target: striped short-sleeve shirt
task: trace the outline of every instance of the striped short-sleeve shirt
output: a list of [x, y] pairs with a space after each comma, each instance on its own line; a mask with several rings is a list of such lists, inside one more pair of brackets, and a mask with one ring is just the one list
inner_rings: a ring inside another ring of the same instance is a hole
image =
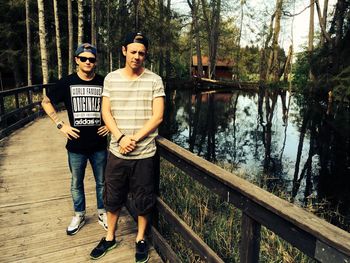
[[[104, 83], [103, 96], [109, 97], [110, 101], [111, 109], [112, 114], [117, 124], [118, 128], [123, 134], [132, 136], [143, 127], [146, 122], [152, 117], [152, 109], [153, 99], [157, 97], [165, 96], [163, 83], [161, 77], [147, 69], [135, 80], [126, 79], [122, 74], [122, 70], [119, 69], [108, 74], [105, 78]], [[126, 155], [119, 154], [117, 139], [112, 134], [111, 138], [109, 150], [116, 156], [123, 159], [142, 159], [154, 156], [156, 151], [155, 138], [158, 133], [157, 129], [148, 136], [138, 143], [135, 150]]]

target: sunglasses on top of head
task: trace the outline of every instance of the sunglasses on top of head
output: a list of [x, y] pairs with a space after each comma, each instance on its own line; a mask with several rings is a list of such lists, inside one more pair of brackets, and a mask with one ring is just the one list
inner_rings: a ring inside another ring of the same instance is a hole
[[87, 58], [89, 57], [78, 56], [78, 58], [79, 58], [81, 62], [87, 62], [85, 61], [89, 60], [89, 62], [94, 63], [96, 62], [96, 58], [91, 57]]

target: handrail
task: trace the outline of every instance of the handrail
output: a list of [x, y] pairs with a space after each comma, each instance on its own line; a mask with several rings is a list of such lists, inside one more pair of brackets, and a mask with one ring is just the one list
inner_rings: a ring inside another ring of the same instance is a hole
[[[321, 262], [350, 262], [350, 233], [347, 232], [331, 224], [311, 213], [272, 194], [237, 176], [205, 160], [169, 141], [164, 138], [158, 137], [157, 142], [159, 155], [164, 158], [208, 188], [242, 211], [241, 235], [240, 252], [241, 262], [258, 262], [260, 246], [260, 231], [261, 225], [266, 227], [297, 248], [307, 255]], [[164, 206], [160, 209], [160, 213], [164, 210]], [[185, 240], [189, 240], [187, 232]]]
[[[41, 96], [39, 95], [44, 89], [48, 89], [55, 84], [37, 84], [39, 85], [34, 85], [3, 91], [0, 92], [0, 140], [15, 130], [38, 117], [42, 112], [41, 108], [39, 107], [41, 99]], [[35, 101], [35, 94], [39, 97]], [[24, 103], [20, 103], [22, 99]], [[6, 99], [11, 100], [6, 102]]]
[[[343, 230], [323, 220], [311, 213], [274, 195], [235, 175], [205, 160], [169, 141], [161, 137], [157, 137], [158, 154], [180, 169], [242, 211], [240, 254], [240, 262], [258, 262], [259, 258], [261, 225], [265, 226], [285, 240], [309, 256], [320, 262], [350, 262], [350, 233]], [[50, 88], [53, 84], [38, 85], [0, 92], [0, 124], [9, 117], [15, 115], [38, 105], [40, 102], [33, 102], [32, 92], [41, 92], [43, 88]], [[167, 217], [194, 250], [205, 259], [210, 259], [210, 262], [222, 262], [215, 253], [168, 207], [159, 197], [157, 203], [158, 211]], [[170, 247], [164, 244], [164, 240], [155, 227], [151, 228], [153, 239], [157, 248], [162, 249], [163, 255], [168, 255], [175, 258], [174, 254]], [[20, 126], [35, 118], [37, 114], [32, 115], [22, 119], [0, 131], [0, 139]], [[9, 112], [5, 112], [4, 97], [15, 95], [16, 109]], [[19, 95], [22, 91], [27, 93], [28, 106], [19, 107]]]
[[26, 92], [27, 90], [38, 91], [42, 91], [43, 87], [46, 87], [54, 85], [52, 84], [38, 84], [36, 85], [26, 86], [12, 89], [1, 91], [0, 92], [0, 96], [7, 96], [17, 94], [22, 92]]

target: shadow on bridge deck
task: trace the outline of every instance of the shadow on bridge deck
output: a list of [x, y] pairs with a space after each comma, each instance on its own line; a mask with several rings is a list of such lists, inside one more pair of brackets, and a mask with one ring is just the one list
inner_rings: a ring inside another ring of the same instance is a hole
[[[87, 202], [87, 224], [74, 236], [67, 236], [65, 230], [71, 219], [72, 213], [72, 205], [70, 193], [70, 178], [65, 147], [65, 140], [48, 118], [40, 118], [9, 136], [0, 141], [0, 262], [88, 262], [90, 252], [103, 236], [105, 232], [97, 222], [97, 216], [94, 186], [94, 181], [90, 167], [88, 167], [85, 180], [85, 187]], [[136, 224], [125, 208], [118, 224], [117, 239], [123, 239], [119, 246], [97, 262], [134, 262], [134, 242], [136, 234]], [[163, 262], [152, 247], [150, 253], [150, 262]], [[63, 117], [65, 113], [60, 113]]]

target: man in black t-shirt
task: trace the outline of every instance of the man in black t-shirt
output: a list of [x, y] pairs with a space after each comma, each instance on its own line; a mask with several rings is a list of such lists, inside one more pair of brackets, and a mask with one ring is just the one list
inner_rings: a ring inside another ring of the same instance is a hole
[[[86, 207], [84, 189], [84, 177], [88, 159], [92, 167], [96, 185], [96, 192], [98, 216], [98, 221], [107, 231], [107, 220], [106, 213], [103, 202], [104, 172], [107, 155], [107, 140], [106, 136], [109, 132], [108, 128], [104, 125], [101, 115], [101, 102], [103, 87], [103, 77], [95, 73], [96, 53], [96, 48], [88, 43], [79, 46], [75, 53], [75, 61], [78, 67], [78, 72], [70, 75], [59, 80], [54, 88], [50, 89], [42, 102], [43, 109], [56, 125], [59, 130], [64, 136], [68, 138], [66, 146], [68, 153], [68, 161], [71, 174], [71, 191], [75, 215], [67, 229], [67, 235], [75, 235], [85, 223], [85, 211]], [[69, 123], [64, 123], [58, 116], [54, 106], [63, 101], [69, 117]]]

